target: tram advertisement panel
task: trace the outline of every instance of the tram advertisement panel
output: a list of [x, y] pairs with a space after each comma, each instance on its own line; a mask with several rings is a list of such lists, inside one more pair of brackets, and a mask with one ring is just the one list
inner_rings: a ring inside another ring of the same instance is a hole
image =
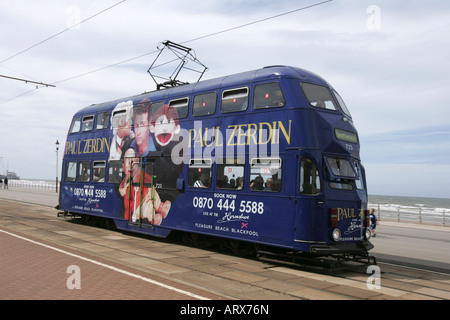
[[[117, 104], [111, 114], [111, 130], [96, 131], [81, 130], [81, 134], [70, 135], [65, 147], [66, 171], [75, 170], [74, 176], [77, 182], [83, 182], [75, 187], [65, 188], [63, 198], [71, 197], [71, 208], [90, 213], [105, 214], [113, 216], [117, 213], [115, 197], [120, 199], [121, 203], [119, 217], [134, 222], [141, 220], [151, 224], [160, 225], [168, 215], [173, 202], [178, 196], [177, 181], [186, 164], [194, 157], [215, 161], [221, 157], [235, 159], [237, 153], [241, 153], [241, 165], [252, 161], [252, 152], [258, 155], [265, 155], [270, 152], [278, 154], [280, 141], [291, 143], [292, 121], [271, 120], [257, 123], [240, 119], [240, 123], [231, 122], [218, 126], [215, 122], [197, 121], [189, 128], [181, 128], [177, 109], [166, 104], [153, 104], [147, 98], [134, 105], [132, 100]], [[211, 201], [203, 197], [194, 198], [193, 203], [194, 208], [210, 209], [209, 214], [217, 215], [223, 209], [231, 209], [217, 223], [224, 225], [229, 221], [240, 220], [244, 229], [251, 214], [261, 214], [265, 211], [263, 202], [222, 198], [225, 194], [218, 193], [208, 199], [216, 199], [215, 204], [219, 212], [211, 212]], [[106, 161], [84, 160], [70, 162], [69, 159], [102, 159], [106, 154], [108, 158], [108, 172], [106, 172]], [[107, 188], [104, 181], [115, 184], [115, 188]], [[251, 234], [242, 230], [237, 231], [242, 234]], [[218, 227], [217, 231], [223, 231], [228, 229]]]

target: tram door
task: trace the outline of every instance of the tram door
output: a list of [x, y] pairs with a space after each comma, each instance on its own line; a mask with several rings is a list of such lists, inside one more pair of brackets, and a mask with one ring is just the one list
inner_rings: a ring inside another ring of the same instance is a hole
[[300, 150], [297, 158], [299, 162], [299, 175], [298, 179], [299, 183], [297, 193], [297, 206], [296, 211], [297, 213], [295, 239], [296, 243], [307, 248], [311, 245], [324, 241], [323, 236], [323, 230], [325, 230], [327, 222], [326, 215], [325, 199], [318, 163], [313, 156]]
[[155, 214], [155, 206], [158, 199], [154, 182], [155, 165], [155, 161], [149, 161], [141, 158], [139, 162], [133, 162], [131, 170], [131, 183], [129, 187], [127, 198], [128, 198], [128, 207], [126, 204], [126, 210], [128, 210], [129, 223], [140, 226], [145, 225], [152, 225]]

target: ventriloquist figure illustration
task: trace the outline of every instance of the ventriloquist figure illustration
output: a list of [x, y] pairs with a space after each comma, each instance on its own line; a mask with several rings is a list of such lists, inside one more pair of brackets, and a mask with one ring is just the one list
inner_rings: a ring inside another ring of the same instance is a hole
[[155, 225], [159, 225], [169, 212], [171, 205], [170, 201], [162, 202], [160, 196], [156, 190], [152, 176], [143, 170], [141, 168], [139, 158], [135, 158], [135, 152], [131, 147], [125, 152], [124, 169], [125, 175], [126, 175], [121, 184], [119, 190], [124, 199], [124, 203], [125, 211], [124, 218], [135, 223], [139, 220], [145, 223], [149, 223]]
[[174, 147], [180, 143], [183, 143], [183, 137], [180, 133], [181, 129], [178, 118], [178, 112], [175, 108], [166, 104], [160, 107], [153, 115], [150, 127], [150, 131], [153, 135], [155, 143], [156, 150], [162, 152], [162, 156], [157, 157], [155, 161], [155, 173], [156, 177], [155, 180], [158, 185], [158, 192], [161, 198], [161, 199], [173, 202], [178, 196], [177, 181], [184, 167], [184, 163], [175, 164], [172, 157], [179, 157], [183, 158], [183, 154], [173, 154]]

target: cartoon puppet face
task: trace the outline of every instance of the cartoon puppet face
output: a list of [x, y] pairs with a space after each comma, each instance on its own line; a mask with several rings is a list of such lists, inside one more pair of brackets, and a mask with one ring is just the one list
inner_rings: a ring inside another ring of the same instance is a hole
[[181, 129], [179, 124], [178, 117], [178, 113], [176, 109], [168, 105], [164, 105], [157, 110], [152, 119], [150, 130], [153, 134], [157, 143], [161, 146], [167, 146], [173, 139], [175, 135], [179, 134]]

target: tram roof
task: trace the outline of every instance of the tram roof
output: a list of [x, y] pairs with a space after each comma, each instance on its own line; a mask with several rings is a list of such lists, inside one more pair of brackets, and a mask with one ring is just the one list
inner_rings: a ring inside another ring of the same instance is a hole
[[109, 109], [114, 106], [123, 101], [134, 100], [132, 101], [140, 100], [146, 96], [152, 95], [152, 101], [161, 100], [167, 97], [180, 97], [184, 95], [189, 95], [194, 92], [203, 93], [214, 90], [234, 87], [254, 82], [268, 81], [272, 79], [290, 78], [294, 79], [298, 79], [302, 81], [309, 81], [320, 84], [329, 85], [323, 78], [309, 71], [300, 68], [288, 66], [274, 65], [276, 66], [268, 66], [261, 69], [254, 70], [202, 81], [195, 83], [177, 86], [176, 87], [143, 93], [138, 95], [98, 104], [93, 104], [76, 112], [79, 114], [96, 111], [104, 109]]

